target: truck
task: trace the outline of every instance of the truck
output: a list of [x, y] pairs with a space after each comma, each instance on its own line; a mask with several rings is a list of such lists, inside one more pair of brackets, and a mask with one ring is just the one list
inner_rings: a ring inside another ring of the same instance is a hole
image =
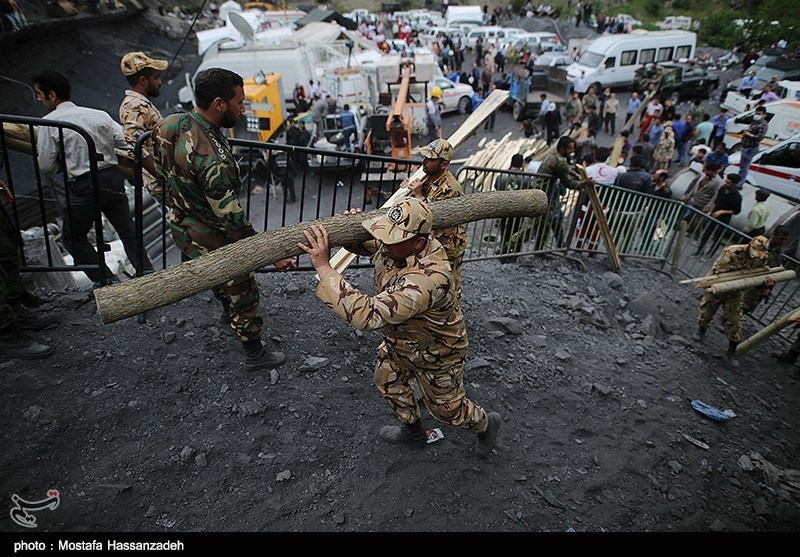
[[562, 105], [566, 101], [567, 87], [566, 71], [561, 67], [535, 68], [533, 72], [529, 72], [525, 66], [517, 64], [512, 67], [510, 74], [509, 98], [507, 102], [512, 105], [512, 115], [516, 121], [521, 121], [538, 110], [541, 105], [541, 94], [546, 93], [549, 101]]

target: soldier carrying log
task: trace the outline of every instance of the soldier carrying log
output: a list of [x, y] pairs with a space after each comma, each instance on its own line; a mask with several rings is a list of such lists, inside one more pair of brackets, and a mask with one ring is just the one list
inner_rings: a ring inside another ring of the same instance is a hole
[[466, 397], [463, 378], [467, 349], [466, 329], [445, 249], [431, 234], [433, 216], [427, 205], [412, 196], [401, 201], [386, 213], [361, 223], [374, 239], [349, 249], [363, 255], [372, 255], [375, 266], [375, 296], [369, 296], [352, 287], [330, 264], [328, 234], [324, 226], [312, 225], [311, 231], [303, 231], [309, 245], [297, 243], [309, 255], [320, 279], [316, 295], [338, 315], [359, 329], [370, 330], [381, 329], [385, 340], [380, 346], [374, 380], [376, 387], [392, 408], [402, 425], [384, 426], [379, 435], [386, 442], [422, 447], [428, 442], [412, 382], [415, 378], [427, 408], [437, 420], [477, 433], [476, 453], [481, 457], [488, 457], [494, 448], [502, 417], [496, 412], [489, 413]]
[[[727, 338], [729, 342], [726, 358], [731, 367], [737, 368], [739, 364], [736, 355], [736, 349], [742, 335], [743, 304], [744, 290], [738, 290], [716, 294], [707, 288], [703, 295], [699, 308], [698, 331], [692, 338], [697, 342], [702, 342], [705, 338], [706, 332], [718, 308], [722, 306]], [[713, 267], [708, 276], [718, 275], [724, 273], [765, 267], [768, 259], [768, 239], [763, 236], [756, 236], [747, 244], [727, 246], [715, 262]], [[766, 276], [763, 280], [764, 287], [774, 285], [774, 280]]]

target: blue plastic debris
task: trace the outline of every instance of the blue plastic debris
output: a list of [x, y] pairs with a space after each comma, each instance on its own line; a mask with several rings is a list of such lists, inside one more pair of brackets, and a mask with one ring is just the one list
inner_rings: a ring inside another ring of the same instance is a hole
[[691, 403], [692, 407], [698, 412], [715, 421], [726, 421], [737, 415], [731, 410], [722, 411], [716, 408], [706, 404], [698, 400], [693, 400]]

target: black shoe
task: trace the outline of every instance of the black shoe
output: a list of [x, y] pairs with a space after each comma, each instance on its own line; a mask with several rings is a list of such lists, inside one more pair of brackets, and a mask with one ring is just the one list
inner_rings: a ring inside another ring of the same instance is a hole
[[52, 353], [52, 347], [39, 343], [22, 335], [17, 332], [13, 332], [0, 335], [0, 352], [15, 358], [32, 360], [45, 358]]
[[488, 413], [488, 425], [486, 431], [477, 435], [476, 453], [480, 457], [485, 458], [490, 455], [495, 446], [498, 432], [501, 426], [502, 421], [500, 415], [496, 412]]
[[392, 444], [403, 444], [420, 448], [426, 446], [427, 442], [427, 435], [422, 425], [420, 420], [411, 425], [405, 424], [401, 426], [394, 425], [382, 427], [379, 433], [380, 437], [385, 441]]
[[244, 364], [247, 371], [256, 371], [270, 369], [277, 367], [285, 363], [286, 358], [283, 352], [269, 352], [263, 345], [259, 353], [253, 355], [249, 354], [246, 355]]

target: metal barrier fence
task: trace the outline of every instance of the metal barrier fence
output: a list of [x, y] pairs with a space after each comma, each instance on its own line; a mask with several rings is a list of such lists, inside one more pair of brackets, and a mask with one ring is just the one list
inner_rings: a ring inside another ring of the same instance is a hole
[[[325, 218], [355, 206], [367, 211], [382, 205], [416, 167], [411, 160], [231, 139], [239, 162], [244, 189], [242, 206], [256, 229], [267, 230], [309, 220]], [[469, 223], [466, 261], [517, 256], [536, 253], [580, 251], [606, 253], [598, 223], [584, 192], [564, 189], [549, 176], [524, 172], [466, 166], [455, 173], [466, 193], [496, 189], [541, 188], [548, 193], [549, 207], [547, 214], [537, 218], [491, 219]], [[706, 274], [725, 245], [748, 242], [747, 235], [677, 201], [610, 186], [598, 186], [599, 197], [619, 256], [660, 261], [674, 273], [691, 278]], [[0, 115], [0, 121], [26, 126], [30, 143], [35, 146], [34, 126], [51, 126], [58, 130], [62, 159], [64, 130], [76, 131], [86, 142], [90, 155], [95, 206], [94, 234], [98, 250], [98, 264], [70, 266], [57, 263], [43, 207], [46, 199], [59, 195], [44, 185], [34, 149], [27, 154], [37, 189], [47, 260], [47, 265], [24, 265], [24, 271], [74, 271], [99, 269], [106, 246], [97, 185], [97, 155], [90, 136], [76, 125], [39, 119]], [[180, 254], [172, 248], [167, 211], [142, 190], [141, 149], [149, 134], [142, 135], [134, 151], [133, 194], [137, 244], [135, 268], [142, 268], [145, 252], [158, 261], [156, 267], [165, 268], [180, 261]], [[754, 307], [749, 315], [763, 325], [798, 305], [800, 285], [796, 281], [776, 285], [771, 296]], [[18, 152], [12, 166], [7, 135], [0, 129], [0, 144], [5, 165], [5, 178], [13, 190], [17, 175], [11, 167], [27, 163]], [[70, 211], [68, 175], [62, 170], [63, 206]], [[799, 261], [783, 256], [782, 263], [788, 269], [800, 269]], [[304, 258], [297, 257], [300, 269], [312, 269]], [[14, 223], [19, 224], [15, 204], [11, 206]], [[363, 259], [356, 266], [369, 266]]]
[[[4, 168], [4, 178], [15, 198], [11, 205], [11, 220], [15, 230], [20, 231], [20, 199], [31, 196], [19, 186], [20, 182], [33, 181], [38, 208], [38, 219], [34, 218], [34, 225], [42, 227], [42, 248], [47, 264], [29, 264], [21, 234], [17, 237], [23, 272], [80, 271], [101, 274], [105, 264], [104, 257], [107, 247], [104, 237], [101, 210], [101, 198], [98, 177], [98, 162], [103, 158], [97, 151], [92, 137], [82, 128], [68, 122], [0, 114], [0, 151]], [[47, 183], [43, 180], [37, 149], [37, 129], [43, 126], [57, 131], [58, 156], [65, 161], [65, 135], [73, 132], [84, 142], [88, 155], [90, 171], [84, 179], [89, 179], [92, 203], [92, 222], [86, 226], [88, 232], [93, 231], [97, 262], [65, 265], [60, 253], [54, 251], [56, 237], [68, 243], [70, 239], [64, 237], [63, 231], [54, 235], [48, 225], [49, 218], [46, 203], [57, 203], [62, 209], [62, 218], [75, 222], [78, 211], [74, 202], [72, 191], [68, 184], [75, 181], [67, 172], [66, 167], [62, 164], [60, 175]], [[14, 138], [7, 134], [4, 123], [14, 125], [17, 132]]]

